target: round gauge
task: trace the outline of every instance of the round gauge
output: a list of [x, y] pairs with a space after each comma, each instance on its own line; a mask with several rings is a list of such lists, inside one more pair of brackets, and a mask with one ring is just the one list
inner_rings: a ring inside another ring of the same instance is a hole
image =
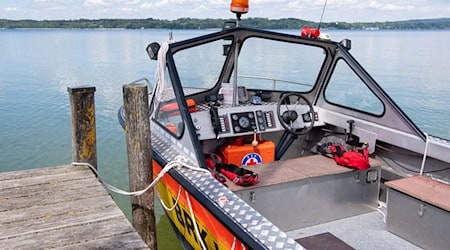
[[233, 120], [238, 120], [238, 116], [235, 114], [233, 114], [232, 117]]
[[255, 118], [254, 117], [254, 114], [252, 113], [248, 113], [248, 117], [251, 119]]
[[245, 128], [249, 128], [250, 126], [250, 121], [247, 117], [243, 116], [239, 118], [238, 122], [240, 127]]

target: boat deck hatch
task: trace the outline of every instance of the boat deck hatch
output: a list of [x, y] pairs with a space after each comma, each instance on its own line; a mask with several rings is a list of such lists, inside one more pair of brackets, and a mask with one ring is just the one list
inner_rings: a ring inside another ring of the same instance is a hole
[[325, 232], [327, 233], [323, 233], [306, 237], [298, 239], [295, 241], [297, 242], [307, 249], [323, 249], [344, 250], [353, 250], [354, 248], [350, 246], [346, 243], [334, 235], [329, 232]]

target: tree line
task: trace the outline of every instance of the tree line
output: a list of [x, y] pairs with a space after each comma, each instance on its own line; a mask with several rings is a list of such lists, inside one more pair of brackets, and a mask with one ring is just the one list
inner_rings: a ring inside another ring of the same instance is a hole
[[[221, 28], [227, 19], [213, 19], [181, 18], [174, 20], [165, 20], [149, 18], [145, 19], [89, 19], [67, 20], [14, 20], [0, 19], [0, 29], [39, 28], [83, 29], [99, 29], [103, 28], [108, 29], [118, 28], [123, 29], [204, 29]], [[432, 29], [450, 29], [450, 18], [441, 18], [437, 19], [427, 19], [399, 21], [373, 22], [355, 22], [351, 23], [345, 22], [331, 22], [321, 23], [320, 27], [326, 29], [388, 29], [397, 30]], [[241, 21], [241, 26], [262, 29], [298, 29], [304, 26], [318, 27], [319, 23], [293, 18], [274, 19], [262, 18], [246, 18]]]

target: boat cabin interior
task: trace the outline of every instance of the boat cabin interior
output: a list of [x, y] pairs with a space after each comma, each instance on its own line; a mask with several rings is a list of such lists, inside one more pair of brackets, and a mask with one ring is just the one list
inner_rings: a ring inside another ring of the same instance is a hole
[[[348, 232], [375, 226], [371, 231], [360, 232], [385, 237], [371, 244], [380, 248], [386, 245], [413, 248], [417, 246], [388, 235], [385, 225], [386, 182], [410, 176], [427, 175], [448, 183], [450, 174], [450, 154], [445, 154], [449, 142], [425, 134], [416, 126], [356, 60], [350, 53], [351, 43], [348, 39], [339, 42], [301, 37], [295, 34], [284, 34], [238, 27], [183, 41], [159, 45], [153, 44], [148, 47], [149, 56], [158, 60], [157, 84], [152, 84], [151, 103], [151, 119], [155, 137], [162, 137], [200, 167], [208, 170], [207, 159], [214, 155], [219, 156], [222, 163], [242, 167], [259, 175], [256, 185], [240, 186], [225, 178], [224, 186], [294, 239], [305, 238], [303, 244], [307, 244], [307, 236], [330, 232], [342, 239], [344, 234], [353, 235], [343, 240], [353, 247], [362, 248], [357, 236]], [[370, 155], [370, 167], [362, 170], [341, 166], [329, 155], [321, 154], [320, 146], [342, 144], [346, 149], [365, 148]]]

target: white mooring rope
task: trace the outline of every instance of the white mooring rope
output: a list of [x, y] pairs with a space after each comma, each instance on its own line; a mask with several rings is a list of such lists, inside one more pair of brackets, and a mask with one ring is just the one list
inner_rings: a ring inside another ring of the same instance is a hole
[[[123, 195], [132, 196], [138, 196], [143, 194], [158, 183], [163, 176], [174, 167], [178, 166], [185, 167], [192, 170], [206, 173], [209, 175], [211, 174], [208, 170], [187, 164], [187, 159], [179, 155], [175, 157], [175, 159], [167, 164], [161, 171], [149, 186], [142, 190], [131, 192], [120, 189], [107, 183], [101, 179], [98, 172], [92, 165], [88, 163], [76, 162], [72, 162], [72, 165], [77, 166], [88, 166], [96, 175], [99, 182], [103, 185], [109, 190], [115, 193]], [[201, 235], [198, 228], [193, 210], [188, 193], [185, 189], [185, 194], [193, 222], [196, 235], [200, 243], [203, 250], [207, 249], [205, 244], [201, 238]], [[173, 210], [177, 205], [180, 198], [181, 190], [181, 184], [179, 187], [177, 198], [173, 206], [169, 208], [169, 207], [165, 205], [161, 198], [161, 196], [158, 191], [158, 196], [163, 207], [165, 209], [169, 211]]]
[[187, 164], [187, 159], [182, 156], [178, 156], [174, 158], [176, 159], [166, 164], [166, 165], [152, 182], [149, 186], [142, 190], [132, 192], [126, 191], [111, 185], [107, 183], [101, 179], [98, 172], [92, 165], [88, 163], [78, 162], [72, 162], [72, 165], [77, 166], [88, 166], [97, 176], [97, 178], [103, 186], [109, 190], [115, 193], [128, 196], [138, 196], [143, 194], [156, 185], [164, 175], [174, 167], [184, 167], [196, 171], [198, 171], [210, 174], [208, 170]]
[[[111, 185], [107, 183], [101, 179], [98, 172], [90, 163], [76, 162], [70, 163], [74, 166], [88, 166], [96, 175], [99, 182], [103, 185], [109, 190], [115, 193], [128, 196], [138, 196], [143, 194], [158, 183], [163, 176], [174, 167], [184, 167], [192, 170], [201, 172], [206, 173], [210, 175], [212, 173], [206, 169], [201, 168], [187, 164], [187, 159], [179, 155], [172, 161], [167, 164], [166, 165], [157, 176], [150, 185], [145, 188], [145, 189], [133, 192], [126, 191]], [[207, 248], [205, 244], [201, 238], [201, 235], [198, 227], [196, 221], [191, 202], [189, 196], [188, 192], [185, 190], [186, 199], [188, 204], [190, 214], [192, 218], [194, 226], [194, 230], [198, 239], [203, 250], [206, 250]], [[163, 201], [160, 194], [158, 192], [158, 197], [164, 209], [168, 211], [172, 211], [177, 205], [179, 201], [181, 194], [181, 184], [179, 188], [176, 201], [172, 207], [168, 207]], [[231, 249], [234, 250], [236, 243], [236, 237], [234, 237]]]

